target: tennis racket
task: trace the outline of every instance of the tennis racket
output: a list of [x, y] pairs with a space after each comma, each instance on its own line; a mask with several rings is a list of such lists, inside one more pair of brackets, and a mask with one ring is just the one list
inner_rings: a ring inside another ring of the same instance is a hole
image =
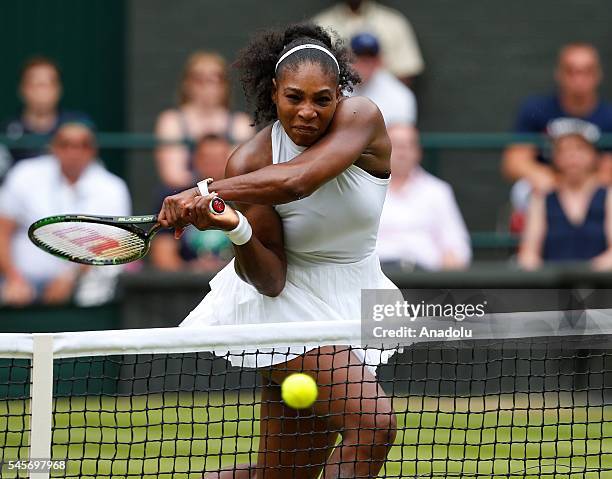
[[[37, 246], [48, 253], [73, 262], [91, 265], [118, 265], [138, 260], [147, 254], [152, 238], [162, 227], [157, 221], [157, 215], [116, 217], [80, 215], [59, 215], [41, 219], [32, 224], [28, 231], [29, 238]], [[225, 210], [225, 204], [221, 198], [214, 198], [209, 204], [209, 208], [213, 214], [222, 214]]]

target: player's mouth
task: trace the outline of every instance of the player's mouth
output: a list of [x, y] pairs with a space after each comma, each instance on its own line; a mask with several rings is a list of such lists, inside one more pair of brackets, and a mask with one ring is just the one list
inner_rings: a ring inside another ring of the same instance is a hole
[[312, 135], [317, 133], [319, 129], [313, 126], [306, 126], [300, 125], [298, 126], [293, 127], [294, 130], [303, 135]]

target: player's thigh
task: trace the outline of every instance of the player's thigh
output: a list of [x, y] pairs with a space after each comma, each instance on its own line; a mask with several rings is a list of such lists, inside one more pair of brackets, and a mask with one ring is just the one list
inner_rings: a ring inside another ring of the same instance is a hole
[[318, 398], [314, 406], [315, 413], [321, 418], [326, 418], [329, 430], [342, 431], [359, 428], [382, 431], [394, 429], [395, 421], [391, 401], [386, 395], [373, 374], [348, 346], [327, 346], [315, 349], [276, 368], [271, 373], [272, 380], [279, 384], [289, 375], [295, 372], [306, 372], [314, 377], [318, 386]]
[[330, 431], [328, 421], [324, 418], [318, 417], [311, 408], [299, 411], [286, 406], [282, 401], [279, 385], [270, 380], [270, 376], [264, 375], [262, 391], [260, 417], [260, 442], [257, 469], [257, 479], [278, 479], [282, 478], [303, 479], [314, 479], [318, 477], [331, 451], [335, 445], [338, 435], [335, 431]]

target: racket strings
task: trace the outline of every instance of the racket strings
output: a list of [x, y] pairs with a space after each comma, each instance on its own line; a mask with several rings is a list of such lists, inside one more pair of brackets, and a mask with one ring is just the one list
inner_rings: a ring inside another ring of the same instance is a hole
[[136, 234], [127, 230], [110, 225], [95, 223], [55, 223], [42, 226], [34, 231], [34, 238], [46, 248], [57, 254], [82, 261], [93, 262], [106, 262], [113, 263], [140, 256], [146, 249], [146, 243], [144, 239]]

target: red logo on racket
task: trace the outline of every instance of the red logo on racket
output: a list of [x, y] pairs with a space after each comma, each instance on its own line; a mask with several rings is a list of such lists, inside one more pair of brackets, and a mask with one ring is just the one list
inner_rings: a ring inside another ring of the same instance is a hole
[[53, 231], [53, 234], [66, 240], [72, 243], [85, 248], [92, 253], [96, 255], [100, 255], [107, 250], [119, 247], [120, 243], [116, 239], [107, 237], [83, 227], [73, 226], [68, 228]]
[[221, 214], [224, 212], [225, 208], [225, 202], [220, 198], [213, 198], [211, 202], [209, 203], [209, 207], [212, 213], [215, 214]]

